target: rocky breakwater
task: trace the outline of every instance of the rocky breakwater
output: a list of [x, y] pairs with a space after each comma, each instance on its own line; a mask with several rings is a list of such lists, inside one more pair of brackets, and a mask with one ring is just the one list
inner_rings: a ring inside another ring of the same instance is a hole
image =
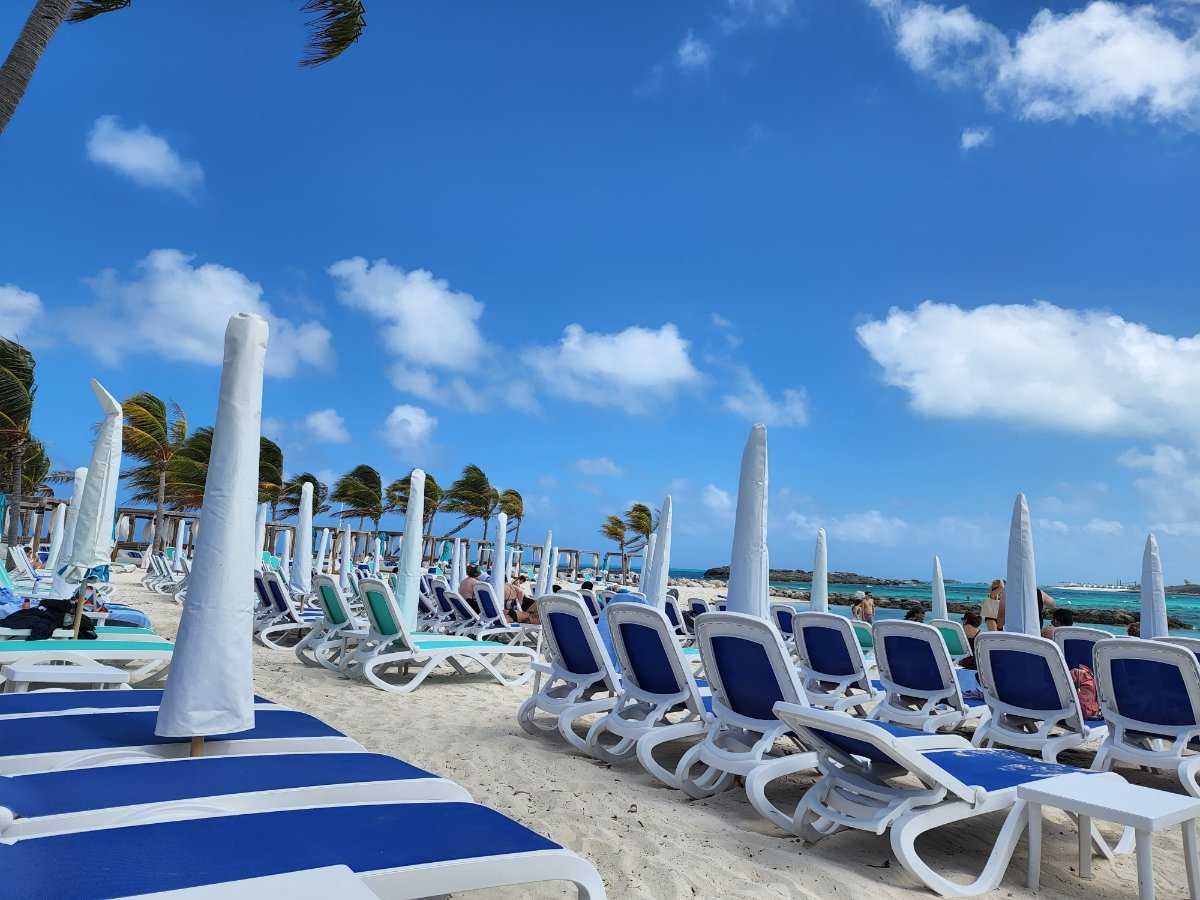
[[[886, 579], [846, 572], [829, 572], [828, 577], [829, 584], [861, 584], [871, 586], [897, 586], [922, 584], [917, 580]], [[773, 582], [790, 583], [811, 583], [812, 575], [811, 571], [783, 569], [770, 569], [769, 580]], [[709, 580], [714, 579], [727, 580], [729, 575], [729, 566], [709, 568], [704, 573], [704, 579]]]

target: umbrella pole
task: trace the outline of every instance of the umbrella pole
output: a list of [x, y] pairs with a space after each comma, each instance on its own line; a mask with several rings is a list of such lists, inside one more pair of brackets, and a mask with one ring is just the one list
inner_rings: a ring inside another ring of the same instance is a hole
[[203, 756], [204, 736], [193, 736], [191, 739], [189, 754], [189, 758], [195, 758]]
[[86, 593], [86, 582], [82, 582], [77, 590], [75, 600], [75, 609], [73, 619], [73, 639], [78, 639], [80, 632]]

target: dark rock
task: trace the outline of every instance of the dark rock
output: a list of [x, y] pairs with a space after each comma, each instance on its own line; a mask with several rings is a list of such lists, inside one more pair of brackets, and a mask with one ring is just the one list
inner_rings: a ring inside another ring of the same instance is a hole
[[[885, 579], [845, 572], [829, 572], [828, 577], [829, 584], [862, 584], [872, 586], [889, 586], [914, 585], [922, 583], [918, 580]], [[813, 573], [803, 570], [771, 569], [769, 573], [769, 580], [774, 582], [791, 583], [811, 583]], [[704, 574], [705, 579], [727, 580], [729, 576], [729, 566], [709, 568]]]

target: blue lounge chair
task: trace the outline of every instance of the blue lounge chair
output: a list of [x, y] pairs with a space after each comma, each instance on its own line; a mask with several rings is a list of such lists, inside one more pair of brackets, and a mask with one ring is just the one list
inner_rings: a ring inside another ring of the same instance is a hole
[[470, 631], [471, 636], [479, 640], [495, 639], [508, 644], [521, 644], [531, 642], [536, 646], [540, 641], [540, 626], [532, 623], [512, 623], [507, 619], [502, 604], [497, 601], [491, 585], [481, 583], [476, 585], [476, 599], [480, 606], [479, 626]]
[[1078, 626], [1061, 626], [1054, 629], [1053, 640], [1063, 653], [1068, 669], [1074, 669], [1084, 664], [1094, 672], [1093, 652], [1096, 642], [1113, 638], [1112, 634], [1101, 629]]
[[883, 695], [880, 685], [870, 679], [861, 648], [849, 619], [839, 615], [819, 612], [793, 613], [792, 624], [793, 638], [804, 691], [810, 705], [842, 711], [856, 709], [860, 715], [865, 715], [866, 705], [879, 701]]
[[772, 603], [770, 608], [772, 620], [780, 632], [786, 644], [794, 639], [793, 621], [796, 611], [792, 606], [781, 603]]
[[312, 628], [324, 619], [324, 613], [318, 608], [303, 609], [297, 605], [282, 577], [277, 571], [269, 571], [260, 575], [276, 614], [270, 623], [257, 630], [256, 637], [264, 645], [273, 649], [293, 649], [279, 643], [281, 638], [290, 637], [298, 641], [308, 634]]
[[[830, 711], [780, 703], [774, 711], [807, 745], [817, 748], [821, 779], [806, 792], [791, 818], [774, 820], [779, 826], [812, 844], [848, 828], [879, 834], [889, 830], [892, 850], [901, 865], [924, 885], [946, 897], [977, 896], [997, 888], [1026, 825], [1025, 803], [1015, 796], [1021, 784], [1082, 771], [1073, 767], [1038, 761], [1015, 751], [975, 749], [956, 736], [939, 736], [959, 743], [954, 747], [932, 750], [898, 737], [883, 725]], [[917, 852], [916, 841], [927, 831], [1003, 810], [1008, 814], [979, 876], [968, 884], [959, 883], [934, 870]], [[1123, 849], [1110, 850], [1093, 827], [1092, 837], [1106, 857]]]
[[[28, 717], [69, 714], [92, 714], [113, 711], [146, 710], [156, 709], [160, 706], [163, 691], [146, 689], [124, 690], [99, 690], [75, 690], [41, 691], [0, 694], [0, 719], [19, 717]], [[262, 697], [255, 696], [255, 707], [284, 708]]]
[[936, 629], [941, 635], [951, 660], [957, 665], [962, 659], [972, 655], [972, 647], [961, 624], [957, 621], [946, 619], [932, 619], [926, 623]]
[[871, 710], [870, 719], [930, 732], [957, 728], [969, 721], [978, 721], [990, 713], [984, 700], [968, 700], [964, 698], [949, 652], [938, 629], [921, 623], [901, 620], [882, 620], [874, 626], [875, 650], [880, 682], [884, 690], [884, 698]]

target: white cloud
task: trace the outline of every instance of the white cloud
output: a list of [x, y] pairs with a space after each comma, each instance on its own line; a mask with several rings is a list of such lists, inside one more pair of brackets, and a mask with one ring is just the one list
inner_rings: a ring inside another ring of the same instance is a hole
[[990, 142], [991, 133], [991, 129], [986, 127], [980, 127], [976, 128], [967, 128], [963, 130], [960, 140], [960, 147], [965, 153], [978, 148]]
[[724, 316], [716, 313], [711, 313], [711, 322], [713, 326], [718, 328], [727, 329], [732, 327], [732, 322]]
[[305, 417], [304, 424], [305, 433], [324, 443], [339, 444], [348, 443], [351, 437], [345, 426], [345, 420], [333, 407], [312, 412]]
[[153, 250], [137, 264], [138, 277], [123, 282], [114, 270], [105, 270], [88, 282], [99, 300], [91, 306], [64, 311], [63, 320], [73, 324], [63, 333], [109, 365], [117, 365], [130, 353], [151, 353], [170, 360], [220, 365], [223, 358], [224, 335], [229, 318], [244, 311], [266, 317], [270, 326], [266, 373], [281, 377], [293, 376], [300, 366], [326, 368], [333, 360], [330, 331], [317, 321], [298, 323], [277, 316], [263, 298], [263, 288], [239, 271], [214, 263], [193, 265], [194, 257], [174, 248]]
[[703, 505], [714, 512], [723, 513], [731, 513], [734, 508], [734, 499], [729, 492], [722, 489], [709, 482], [704, 488], [702, 494], [702, 501]]
[[1171, 445], [1157, 445], [1151, 453], [1146, 454], [1134, 448], [1129, 449], [1118, 457], [1118, 462], [1129, 468], [1147, 470], [1159, 476], [1173, 477], [1183, 473], [1187, 467], [1187, 457], [1183, 451]]
[[1065, 534], [1069, 533], [1070, 529], [1067, 523], [1060, 520], [1053, 520], [1042, 518], [1037, 519], [1037, 527], [1042, 530]]
[[669, 323], [656, 330], [634, 326], [613, 334], [587, 332], [580, 324], [568, 325], [557, 345], [528, 348], [523, 355], [524, 361], [539, 378], [547, 391], [569, 399], [601, 406], [615, 406], [634, 414], [647, 414], [662, 403], [671, 400], [679, 390], [698, 384], [702, 377], [690, 359], [690, 343], [681, 337], [675, 325]]
[[432, 436], [437, 424], [438, 420], [422, 408], [407, 404], [401, 404], [394, 407], [384, 423], [383, 437], [388, 444], [397, 450], [410, 451], [420, 449], [426, 446]]
[[27, 339], [26, 329], [30, 329], [42, 316], [44, 311], [40, 298], [37, 294], [24, 290], [12, 284], [0, 285], [0, 336], [12, 339]]
[[625, 475], [625, 469], [617, 464], [607, 457], [585, 458], [577, 460], [569, 466], [580, 474], [602, 477], [618, 478]]
[[897, 545], [908, 531], [909, 523], [901, 519], [884, 515], [880, 510], [871, 510], [822, 520], [794, 510], [786, 514], [785, 520], [795, 528], [798, 537], [810, 538], [818, 527], [824, 527], [830, 538], [852, 542], [891, 546]]
[[733, 391], [722, 396], [721, 401], [725, 409], [752, 422], [762, 422], [770, 427], [803, 426], [807, 420], [807, 393], [801, 388], [786, 388], [779, 399], [772, 398], [761, 383], [745, 368], [735, 366], [733, 378]]
[[689, 30], [678, 46], [676, 62], [679, 68], [685, 71], [693, 71], [706, 68], [710, 63], [712, 55], [712, 49], [710, 45], [694, 35], [693, 31]]
[[1200, 110], [1200, 38], [1190, 17], [1172, 16], [1168, 5], [1148, 3], [1134, 6], [1101, 0], [1094, 0], [1081, 9], [1060, 13], [1043, 8], [1012, 41], [997, 27], [975, 16], [966, 5], [950, 8], [915, 0], [869, 0], [885, 17], [893, 31], [898, 51], [913, 68], [945, 83], [977, 86], [994, 105], [1012, 109], [1019, 116], [1033, 120], [1072, 120], [1079, 117], [1124, 118], [1142, 116], [1151, 121], [1171, 121], [1195, 127]]
[[185, 196], [191, 196], [203, 181], [203, 169], [197, 162], [181, 158], [164, 138], [152, 132], [144, 125], [131, 129], [124, 129], [116, 116], [106, 115], [96, 119], [87, 141], [86, 150], [89, 161], [111, 168], [143, 187], [165, 188]]
[[981, 306], [973, 310], [927, 301], [910, 311], [893, 308], [882, 321], [871, 321], [857, 328], [858, 339], [883, 370], [884, 380], [909, 392], [911, 406], [920, 413], [943, 418], [988, 418], [1056, 430], [1097, 434], [1161, 434], [1183, 430], [1200, 435], [1200, 336], [1178, 337], [1151, 332], [1147, 327], [1103, 311], [1063, 309], [1050, 304]]
[[1120, 521], [1112, 520], [1107, 520], [1096, 517], [1091, 519], [1084, 527], [1084, 530], [1095, 535], [1115, 535], [1120, 533], [1124, 530], [1124, 526]]

